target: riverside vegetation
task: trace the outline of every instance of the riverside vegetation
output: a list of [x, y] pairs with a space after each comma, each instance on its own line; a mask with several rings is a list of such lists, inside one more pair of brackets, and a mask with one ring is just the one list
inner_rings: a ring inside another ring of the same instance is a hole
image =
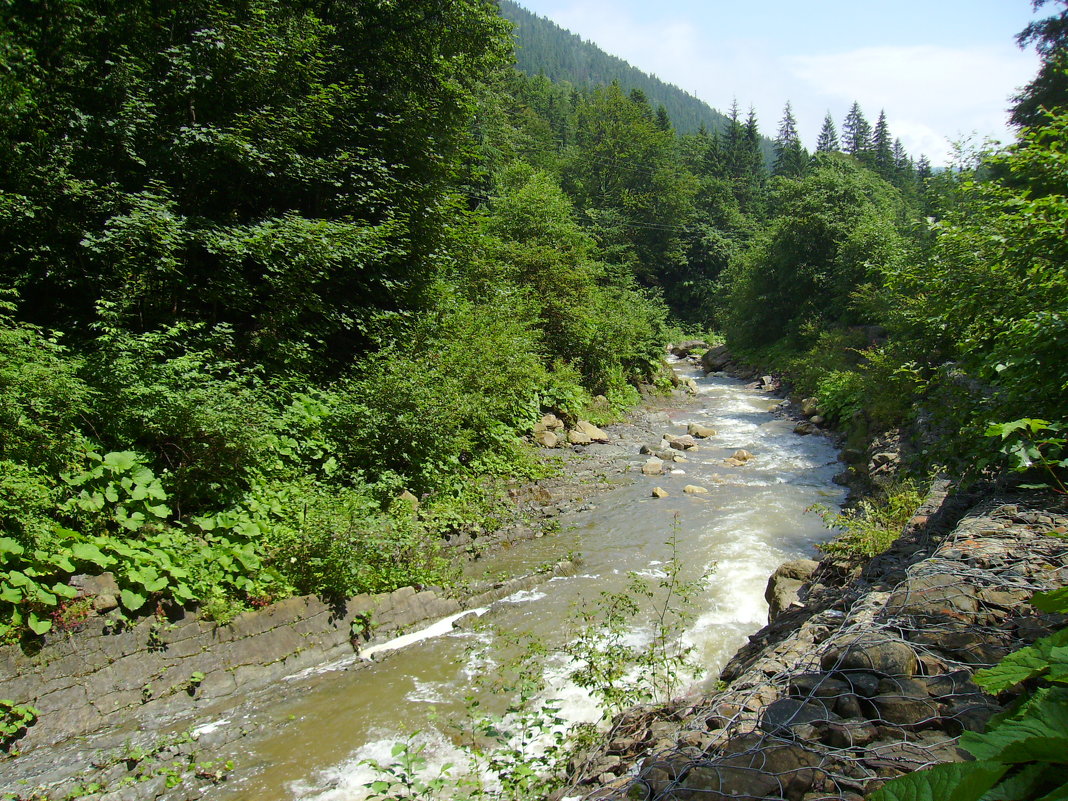
[[[551, 80], [514, 71], [509, 26], [488, 0], [285, 4], [276, 0], [129, 5], [58, 0], [46, 15], [24, 2], [0, 10], [0, 413], [0, 638], [24, 642], [75, 625], [84, 611], [69, 578], [78, 573], [114, 572], [127, 616], [179, 603], [218, 619], [296, 592], [335, 596], [449, 581], [455, 567], [444, 541], [459, 528], [491, 528], [502, 523], [501, 486], [545, 470], [522, 439], [545, 410], [604, 423], [637, 401], [636, 384], [657, 380], [660, 345], [681, 327], [715, 329], [748, 361], [781, 371], [859, 446], [887, 428], [915, 432], [914, 474], [940, 468], [975, 477], [1007, 465], [1035, 473], [1030, 482], [1064, 493], [1068, 334], [1068, 197], [1068, 2], [1038, 2], [1057, 11], [1020, 34], [1042, 57], [1040, 72], [1015, 100], [1016, 143], [962, 147], [957, 163], [938, 173], [894, 142], [885, 114], [872, 126], [856, 104], [839, 131], [828, 117], [813, 155], [804, 151], [788, 104], [768, 159], [757, 119], [732, 108], [718, 127], [682, 134], [639, 88]], [[5, 733], [33, 711], [5, 701]]]

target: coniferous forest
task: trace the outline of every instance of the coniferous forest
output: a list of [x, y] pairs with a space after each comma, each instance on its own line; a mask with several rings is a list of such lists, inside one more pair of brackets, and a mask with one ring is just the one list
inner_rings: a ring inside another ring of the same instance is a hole
[[1020, 35], [1042, 55], [1042, 70], [1013, 102], [1018, 140], [1000, 151], [964, 152], [955, 166], [934, 172], [922, 155], [906, 153], [885, 114], [854, 107], [844, 120], [825, 119], [816, 152], [805, 151], [790, 104], [780, 120], [759, 120], [736, 107], [703, 120], [655, 92], [597, 72], [566, 77], [553, 53], [516, 70], [512, 27], [490, 0], [383, 0], [112, 3], [105, 0], [15, 0], [0, 7], [0, 353], [0, 638], [47, 632], [75, 573], [112, 571], [131, 616], [164, 597], [219, 618], [297, 592], [335, 596], [449, 581], [455, 567], [443, 544], [457, 529], [500, 525], [503, 487], [546, 470], [524, 438], [545, 411], [606, 424], [638, 402], [638, 385], [665, 386], [661, 350], [672, 336], [716, 333], [752, 363], [784, 371], [856, 442], [892, 427], [910, 426], [922, 435], [914, 470], [976, 475], [1004, 464], [1043, 467], [1046, 482], [1062, 481], [1068, 344], [1068, 84], [1068, 2]]

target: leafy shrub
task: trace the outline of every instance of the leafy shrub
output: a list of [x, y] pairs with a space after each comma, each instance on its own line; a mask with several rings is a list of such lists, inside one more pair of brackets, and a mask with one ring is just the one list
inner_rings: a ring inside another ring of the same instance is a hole
[[66, 466], [80, 439], [78, 428], [87, 412], [92, 392], [77, 375], [82, 362], [68, 353], [55, 335], [47, 337], [40, 329], [13, 321], [14, 304], [7, 292], [0, 295], [0, 458], [60, 470]]
[[814, 511], [821, 512], [828, 527], [844, 532], [830, 542], [818, 545], [819, 550], [828, 554], [866, 557], [870, 558], [884, 551], [901, 535], [902, 529], [923, 501], [923, 493], [915, 482], [906, 482], [886, 490], [884, 496], [878, 499], [863, 499], [856, 508], [837, 513], [831, 513], [819, 506], [811, 507]]

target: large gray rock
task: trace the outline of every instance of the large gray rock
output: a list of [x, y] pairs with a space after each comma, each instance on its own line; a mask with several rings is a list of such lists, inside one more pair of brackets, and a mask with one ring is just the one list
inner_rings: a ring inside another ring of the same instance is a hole
[[822, 658], [823, 670], [872, 672], [886, 676], [911, 677], [917, 673], [918, 662], [915, 652], [908, 644], [877, 633], [865, 633], [855, 635], [829, 650]]
[[799, 603], [799, 592], [804, 583], [808, 580], [818, 567], [820, 563], [807, 559], [802, 559], [783, 564], [772, 574], [768, 581], [764, 596], [769, 605], [769, 622], [774, 620], [784, 610]]
[[692, 437], [701, 439], [716, 436], [716, 430], [710, 427], [690, 422], [687, 427], [687, 433]]
[[719, 345], [708, 350], [701, 357], [701, 363], [706, 372], [716, 372], [725, 369], [733, 360], [733, 356], [725, 345]]

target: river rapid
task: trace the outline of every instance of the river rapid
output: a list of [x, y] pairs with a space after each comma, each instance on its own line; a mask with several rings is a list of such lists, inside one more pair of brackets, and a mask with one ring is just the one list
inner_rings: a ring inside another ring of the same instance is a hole
[[[481, 693], [481, 709], [500, 709], [506, 698], [479, 687], [493, 677], [511, 647], [496, 632], [529, 633], [548, 648], [548, 655], [538, 666], [568, 721], [593, 721], [601, 717], [594, 699], [567, 680], [568, 665], [559, 648], [575, 636], [577, 614], [596, 605], [602, 594], [623, 592], [633, 572], [655, 583], [673, 556], [683, 564], [683, 579], [699, 582], [693, 617], [682, 636], [702, 666], [690, 689], [713, 683], [727, 660], [768, 618], [763, 594], [769, 575], [784, 561], [815, 554], [815, 545], [829, 536], [818, 515], [804, 512], [814, 503], [837, 508], [845, 492], [831, 480], [839, 468], [833, 446], [825, 437], [794, 435], [792, 421], [771, 414], [779, 400], [719, 374], [707, 376], [689, 363], [679, 362], [675, 371], [698, 382], [698, 401], [668, 413], [662, 433], [683, 434], [691, 421], [718, 431], [665, 476], [641, 476], [644, 459], [634, 447], [633, 480], [596, 496], [595, 507], [561, 517], [558, 533], [498, 550], [476, 563], [478, 573], [510, 576], [580, 553], [581, 565], [574, 575], [549, 578], [538, 588], [516, 594], [479, 611], [482, 625], [444, 620], [403, 647], [380, 649], [371, 668], [355, 669], [352, 659], [290, 678], [284, 701], [205, 726], [240, 726], [250, 733], [218, 758], [234, 760], [240, 767], [231, 781], [217, 788], [216, 798], [267, 801], [357, 801], [367, 796], [366, 785], [376, 777], [365, 760], [389, 762], [392, 745], [414, 733], [431, 765], [459, 762], [447, 719], [463, 715], [466, 700]], [[638, 644], [649, 639], [649, 621], [635, 618], [626, 637]], [[756, 458], [739, 468], [723, 464], [738, 448], [750, 451]], [[685, 485], [706, 487], [708, 494], [685, 495]], [[652, 498], [654, 486], [668, 491], [668, 498]]]

